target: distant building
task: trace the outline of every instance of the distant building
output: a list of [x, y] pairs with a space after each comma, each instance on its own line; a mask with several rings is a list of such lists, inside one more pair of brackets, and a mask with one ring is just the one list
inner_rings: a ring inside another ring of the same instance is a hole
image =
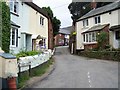
[[59, 31], [59, 35], [58, 33], [54, 38], [55, 39], [54, 42], [56, 46], [60, 46], [69, 45], [69, 36], [72, 30], [72, 26], [68, 26], [70, 27], [61, 28]]

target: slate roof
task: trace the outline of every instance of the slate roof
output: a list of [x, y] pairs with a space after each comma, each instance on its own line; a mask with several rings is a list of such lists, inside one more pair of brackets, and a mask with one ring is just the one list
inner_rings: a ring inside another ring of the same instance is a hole
[[73, 31], [73, 27], [72, 26], [68, 26], [70, 27], [60, 28], [59, 33], [64, 34], [69, 34]]
[[110, 24], [102, 24], [104, 25], [99, 25], [91, 27], [91, 28], [84, 32], [82, 33], [85, 33], [95, 31], [99, 31], [103, 29], [104, 28]]
[[110, 28], [111, 31], [117, 30], [120, 30], [120, 25], [116, 25], [111, 27]]
[[112, 11], [118, 9], [120, 9], [120, 1], [117, 1], [112, 3], [99, 8], [94, 9], [90, 11], [86, 14], [77, 20], [78, 21], [88, 18], [94, 16], [98, 15]]

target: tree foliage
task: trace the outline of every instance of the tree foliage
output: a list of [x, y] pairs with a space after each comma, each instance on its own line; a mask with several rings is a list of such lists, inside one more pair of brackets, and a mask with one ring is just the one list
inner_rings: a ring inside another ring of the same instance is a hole
[[53, 17], [53, 12], [50, 7], [42, 7], [43, 10], [45, 10], [50, 18], [51, 20]]
[[[79, 18], [89, 11], [90, 11], [89, 8], [90, 10], [88, 2], [73, 2], [69, 4], [68, 8], [70, 12], [72, 15], [72, 17], [71, 17], [73, 21], [77, 20]], [[84, 8], [84, 6], [85, 6], [85, 7]]]
[[42, 7], [42, 9], [46, 11], [52, 22], [53, 30], [54, 37], [57, 33], [58, 34], [61, 23], [61, 21], [60, 20], [55, 17], [57, 16], [54, 16], [53, 12], [50, 7]]
[[53, 25], [54, 37], [57, 33], [58, 34], [61, 22], [60, 21], [60, 20], [55, 17], [53, 17], [52, 21]]
[[2, 50], [6, 51], [4, 52], [9, 52], [10, 38], [10, 30], [11, 26], [10, 21], [10, 12], [9, 8], [6, 4], [5, 2], [0, 2], [0, 3], [2, 6]]
[[0, 47], [2, 47], [2, 2], [0, 0]]

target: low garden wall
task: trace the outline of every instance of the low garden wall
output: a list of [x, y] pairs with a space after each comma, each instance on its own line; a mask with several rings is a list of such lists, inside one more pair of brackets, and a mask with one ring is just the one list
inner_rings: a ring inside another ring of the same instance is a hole
[[87, 57], [92, 58], [100, 59], [111, 60], [116, 61], [120, 61], [120, 51], [82, 51], [78, 52], [78, 55]]
[[[55, 48], [53, 51], [51, 50], [44, 51], [43, 53], [40, 53], [36, 55], [31, 55], [37, 52], [31, 53], [30, 52], [26, 54], [30, 55], [32, 56], [26, 56], [25, 54], [25, 57], [21, 57], [19, 57], [18, 64], [18, 68], [19, 70], [18, 69], [19, 74], [18, 72], [17, 84], [17, 88], [20, 89], [24, 88], [27, 84], [27, 81], [32, 77], [36, 76], [40, 76], [44, 74], [49, 66], [52, 64], [53, 64], [53, 60], [54, 60], [52, 57], [52, 55], [54, 54]], [[18, 56], [24, 55], [22, 56], [24, 56], [25, 53], [26, 52], [22, 53], [21, 55]]]
[[48, 61], [53, 54], [51, 51], [44, 51], [46, 52], [36, 55], [32, 56], [20, 57], [18, 61], [19, 72], [21, 72], [29, 70], [31, 67], [31, 69], [36, 67]]

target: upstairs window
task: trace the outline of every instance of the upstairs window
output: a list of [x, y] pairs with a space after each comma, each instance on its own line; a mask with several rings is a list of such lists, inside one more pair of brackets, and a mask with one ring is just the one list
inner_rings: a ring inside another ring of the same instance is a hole
[[40, 18], [40, 25], [42, 25], [43, 27], [44, 23], [44, 19], [41, 15]]
[[88, 19], [84, 20], [83, 21], [83, 27], [85, 27], [89, 25], [88, 20]]
[[18, 2], [17, 2], [14, 0], [10, 0], [10, 11], [14, 13], [18, 14]]
[[94, 16], [95, 24], [101, 23], [101, 21], [100, 16], [96, 16], [95, 18]]

